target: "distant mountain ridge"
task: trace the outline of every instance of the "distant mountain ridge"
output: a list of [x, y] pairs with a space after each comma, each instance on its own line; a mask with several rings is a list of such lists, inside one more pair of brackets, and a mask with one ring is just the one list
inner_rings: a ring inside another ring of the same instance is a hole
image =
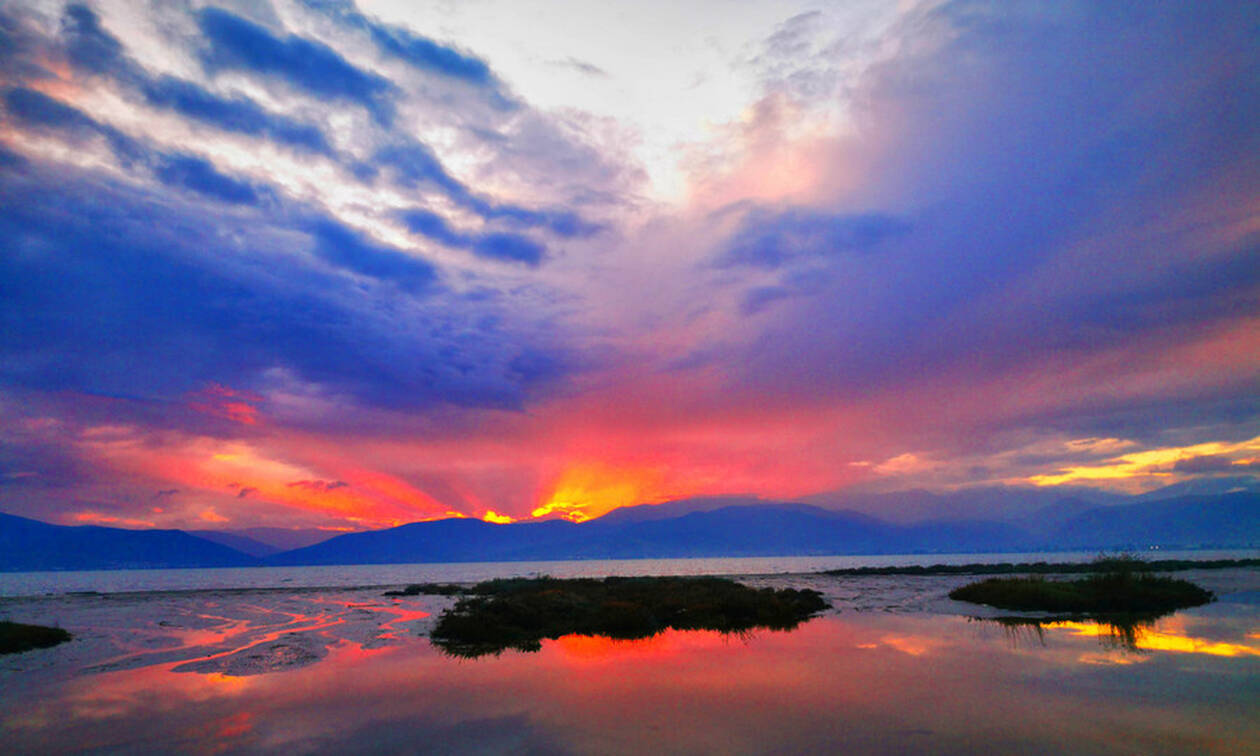
[[830, 509], [797, 502], [774, 502], [745, 497], [705, 497], [616, 510], [603, 517], [579, 524], [561, 520], [536, 521], [499, 525], [468, 518], [419, 522], [386, 529], [345, 534], [286, 552], [234, 533], [128, 530], [90, 526], [60, 526], [0, 513], [0, 571], [26, 570], [315, 565], [707, 557], [1080, 550], [1145, 550], [1149, 548], [1254, 548], [1260, 545], [1260, 492], [1237, 490], [1230, 493], [1162, 498], [1126, 497], [1125, 503], [1101, 506], [1075, 498], [1035, 508], [1025, 506], [1009, 521], [969, 518], [941, 519], [908, 523], [890, 522], [862, 512]]
[[0, 571], [135, 569], [256, 566], [259, 560], [237, 550], [176, 530], [131, 530], [88, 525], [82, 526], [59, 526], [13, 515], [0, 513]]
[[270, 564], [325, 564], [761, 556], [1022, 551], [1073, 549], [1248, 548], [1260, 545], [1260, 494], [1241, 492], [1219, 496], [1184, 497], [1100, 507], [1069, 499], [1066, 516], [1047, 521], [1041, 529], [988, 520], [943, 520], [901, 525], [856, 512], [836, 511], [793, 502], [763, 502], [729, 505], [729, 500], [693, 500], [620, 510], [580, 525], [561, 521], [497, 525], [474, 520], [444, 520], [337, 537], [310, 547], [280, 554], [266, 560]]
[[234, 531], [190, 530], [184, 532], [201, 539], [224, 546], [253, 557], [265, 557], [280, 553], [285, 550], [276, 546], [259, 541]]
[[252, 556], [261, 557], [315, 544], [333, 537], [339, 533], [315, 529], [293, 529], [257, 527], [224, 531], [220, 530], [187, 530], [189, 534], [232, 548]]
[[1032, 486], [976, 486], [944, 492], [936, 492], [918, 489], [882, 493], [841, 491], [820, 493], [804, 497], [799, 501], [832, 509], [846, 509], [870, 514], [891, 522], [906, 524], [928, 521], [955, 520], [987, 520], [1016, 523], [1066, 500], [1083, 501], [1092, 506], [1103, 506], [1127, 502], [1131, 497], [1079, 486], [1036, 487]]
[[1260, 494], [1248, 491], [1211, 496], [1184, 496], [1088, 510], [1068, 520], [1054, 534], [1054, 541], [1070, 548], [1112, 548], [1119, 547], [1142, 548], [1149, 544], [1172, 548], [1201, 548], [1260, 545]]

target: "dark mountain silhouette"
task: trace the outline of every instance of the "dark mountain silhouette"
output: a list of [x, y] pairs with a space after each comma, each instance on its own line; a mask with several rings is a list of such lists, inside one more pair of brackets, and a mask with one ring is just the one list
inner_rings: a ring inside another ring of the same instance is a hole
[[327, 540], [340, 534], [339, 532], [315, 528], [300, 528], [296, 529], [273, 527], [252, 527], [231, 530], [231, 532], [277, 548], [281, 550], [289, 550], [301, 548]]
[[258, 565], [258, 561], [251, 556], [178, 530], [132, 530], [95, 526], [62, 526], [0, 513], [0, 571], [121, 569], [126, 568], [230, 567]]
[[386, 530], [340, 536], [314, 546], [278, 555], [266, 561], [273, 564], [327, 564], [747, 556], [1015, 551], [1070, 549], [1145, 549], [1149, 547], [1250, 547], [1260, 542], [1260, 495], [1240, 493], [1216, 497], [1193, 497], [1101, 507], [1069, 498], [1025, 515], [1026, 526], [988, 520], [941, 520], [905, 525], [890, 523], [862, 513], [830, 510], [803, 504], [717, 497], [622, 509], [580, 525], [560, 521], [499, 525], [469, 519], [416, 523]]
[[1051, 540], [1058, 530], [1070, 520], [1088, 511], [1098, 508], [1098, 504], [1076, 498], [1064, 498], [1019, 517], [1013, 519], [1010, 523], [1027, 531], [1040, 543]]
[[1032, 540], [1020, 529], [1001, 523], [977, 522], [929, 523], [911, 527], [892, 525], [859, 513], [833, 511], [795, 503], [765, 502], [662, 517], [643, 518], [648, 512], [603, 517], [580, 525], [559, 521], [505, 525], [497, 525], [469, 519], [416, 523], [386, 530], [341, 536], [314, 546], [281, 554], [266, 561], [272, 564], [321, 564], [697, 557], [852, 554], [963, 551], [991, 548], [1006, 550], [1028, 547]]
[[339, 532], [316, 529], [291, 529], [271, 527], [253, 527], [227, 530], [189, 530], [185, 532], [254, 556], [266, 556], [315, 544], [336, 536]]
[[1260, 493], [1260, 479], [1246, 476], [1207, 476], [1191, 479], [1157, 489], [1134, 497], [1134, 501], [1153, 501], [1178, 498], [1186, 496], [1210, 496], [1241, 492]]
[[389, 529], [346, 534], [315, 545], [282, 553], [268, 559], [266, 563], [275, 565], [348, 564], [517, 560], [539, 558], [531, 555], [540, 545], [563, 541], [580, 526], [564, 521], [529, 522], [510, 525], [497, 525], [479, 520], [453, 518], [434, 521], [413, 523]]
[[1143, 549], [1152, 546], [1171, 548], [1246, 547], [1260, 545], [1260, 493], [1239, 492], [1215, 496], [1185, 496], [1089, 510], [1067, 520], [1050, 539], [1054, 544], [1069, 548], [1122, 548]]
[[590, 522], [597, 521], [602, 524], [638, 522], [673, 518], [696, 512], [703, 512], [733, 506], [743, 506], [769, 503], [761, 497], [728, 495], [730, 496], [704, 496], [673, 500], [657, 504], [644, 504], [617, 508]]
[[1051, 510], [1061, 501], [1067, 499], [1083, 501], [1093, 506], [1105, 506], [1129, 501], [1129, 497], [1080, 486], [1035, 487], [1031, 486], [976, 486], [944, 492], [938, 492], [916, 489], [885, 493], [855, 492], [844, 490], [811, 495], [803, 498], [804, 502], [832, 509], [844, 509], [866, 513], [891, 522], [906, 524], [934, 521], [973, 520], [1001, 521], [1019, 525], [1040, 510]]
[[1080, 499], [1063, 499], [1027, 512], [1014, 523], [985, 519], [944, 519], [906, 524], [888, 522], [861, 512], [828, 509], [801, 503], [764, 501], [745, 497], [714, 497], [623, 509], [581, 524], [558, 520], [497, 525], [473, 519], [448, 519], [338, 536], [319, 543], [257, 559], [221, 544], [266, 549], [219, 532], [220, 544], [179, 531], [138, 531], [90, 526], [66, 527], [0, 514], [0, 569], [13, 570], [272, 565], [312, 565], [646, 558], [977, 552], [1056, 550], [1145, 550], [1149, 548], [1248, 548], [1260, 545], [1260, 494], [1245, 491], [1213, 496], [1188, 496], [1151, 500], [1129, 497], [1125, 504], [1101, 506]]
[[279, 553], [285, 550], [273, 545], [259, 541], [234, 531], [196, 530], [183, 531], [199, 538], [222, 545], [253, 557], [264, 557]]
[[696, 511], [677, 517], [620, 523], [607, 517], [586, 524], [577, 543], [566, 544], [567, 558], [633, 558], [638, 555], [649, 557], [756, 556], [801, 554], [857, 553], [868, 550], [880, 551], [895, 536], [896, 528], [866, 515], [828, 510], [796, 503], [765, 502], [740, 506], [728, 506], [706, 511]]

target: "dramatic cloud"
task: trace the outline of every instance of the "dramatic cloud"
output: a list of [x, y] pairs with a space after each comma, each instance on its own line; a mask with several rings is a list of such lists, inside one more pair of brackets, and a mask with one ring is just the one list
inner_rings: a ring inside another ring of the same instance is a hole
[[601, 7], [576, 9], [587, 35], [566, 34], [514, 5], [413, 9], [369, 2], [277, 0], [273, 5], [60, 5], [0, 8], [0, 483], [5, 510], [63, 522], [361, 528], [450, 516], [583, 519], [620, 505], [707, 493], [799, 497], [839, 490], [982, 485], [1090, 486], [1135, 492], [1200, 476], [1255, 476], [1260, 422], [1260, 228], [1259, 11], [1247, 4], [935, 3], [713, 7], [703, 3], [662, 12], [660, 40], [614, 22]]
[[372, 41], [384, 52], [405, 61], [423, 71], [436, 73], [481, 86], [490, 86], [495, 84], [491, 70], [485, 61], [475, 56], [440, 43], [402, 27], [380, 23], [359, 12], [348, 2], [334, 2], [315, 4], [336, 17], [349, 26], [367, 31]]
[[879, 215], [829, 215], [810, 210], [791, 209], [780, 212], [769, 212], [763, 209], [754, 209], [744, 216], [740, 228], [729, 243], [725, 258], [731, 263], [773, 268], [784, 266], [796, 258], [822, 257], [870, 251], [886, 240], [906, 235], [910, 229], [908, 224], [895, 218]]
[[210, 72], [238, 69], [276, 77], [311, 95], [358, 103], [381, 122], [387, 124], [393, 120], [395, 88], [388, 80], [356, 67], [328, 46], [296, 35], [275, 36], [265, 28], [216, 7], [206, 7], [197, 14], [197, 21], [210, 45], [203, 54], [204, 64]]
[[141, 91], [147, 102], [153, 105], [170, 108], [185, 116], [205, 122], [227, 131], [268, 138], [280, 143], [327, 155], [333, 153], [325, 136], [318, 127], [266, 112], [254, 102], [239, 96], [227, 98], [217, 96], [193, 83], [167, 76], [152, 81], [144, 84]]
[[410, 230], [450, 247], [470, 249], [476, 254], [487, 258], [514, 261], [537, 266], [544, 258], [545, 250], [541, 245], [526, 237], [516, 234], [497, 232], [477, 234], [461, 233], [455, 230], [439, 215], [425, 210], [412, 210], [402, 214], [403, 221]]

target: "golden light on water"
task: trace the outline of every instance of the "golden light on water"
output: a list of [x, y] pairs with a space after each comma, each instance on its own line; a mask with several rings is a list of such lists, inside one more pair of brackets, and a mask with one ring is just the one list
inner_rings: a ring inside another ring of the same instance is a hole
[[[1225, 642], [1196, 637], [1168, 628], [1152, 628], [1148, 629], [1138, 627], [1134, 635], [1136, 650], [1199, 654], [1230, 657], [1247, 656], [1260, 656], [1260, 644]], [[1046, 629], [1064, 630], [1078, 636], [1091, 636], [1108, 635], [1107, 625], [1094, 622], [1060, 621], [1045, 624]], [[1252, 634], [1247, 638], [1255, 638], [1257, 634]]]

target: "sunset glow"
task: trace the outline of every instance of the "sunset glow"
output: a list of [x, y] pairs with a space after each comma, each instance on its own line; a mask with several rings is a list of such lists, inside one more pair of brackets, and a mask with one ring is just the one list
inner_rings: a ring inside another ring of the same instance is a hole
[[710, 495], [843, 505], [850, 494], [995, 488], [1138, 494], [1180, 484], [1253, 485], [1260, 471], [1260, 280], [1255, 263], [1260, 220], [1259, 55], [1252, 4], [998, 5], [971, 2], [660, 4], [641, 14], [598, 3], [547, 9], [507, 2], [418, 6], [390, 1], [132, 4], [49, 0], [0, 8], [0, 267], [0, 511], [52, 522], [143, 528], [364, 530], [457, 516], [503, 524], [542, 519], [588, 522], [620, 507]]
[[[1140, 628], [1136, 635], [1136, 648], [1145, 651], [1158, 651], [1231, 657], [1240, 656], [1260, 656], [1260, 645], [1241, 643], [1234, 643], [1194, 637], [1168, 629], [1150, 629]], [[1093, 622], [1060, 621], [1046, 624], [1047, 628], [1065, 630], [1075, 635], [1088, 636], [1105, 636], [1109, 633], [1105, 625]]]
[[569, 469], [561, 475], [543, 503], [530, 513], [530, 517], [539, 518], [555, 514], [574, 522], [581, 522], [604, 514], [618, 507], [661, 501], [660, 475], [653, 470], [617, 470], [598, 465], [586, 465]]

